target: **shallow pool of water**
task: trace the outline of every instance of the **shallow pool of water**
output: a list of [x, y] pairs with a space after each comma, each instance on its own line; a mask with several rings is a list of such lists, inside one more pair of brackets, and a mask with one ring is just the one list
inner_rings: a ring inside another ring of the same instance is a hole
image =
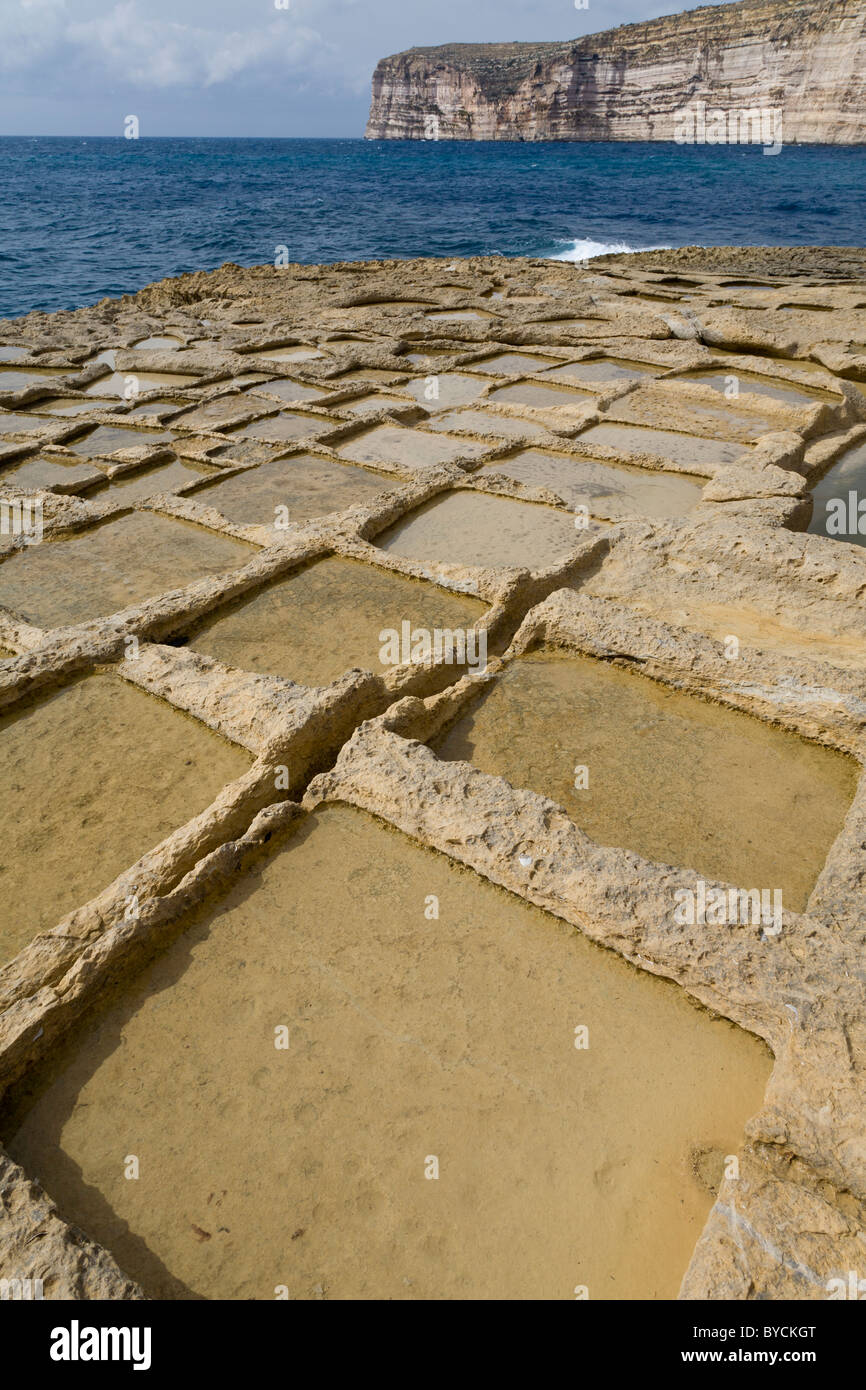
[[488, 469], [533, 486], [551, 490], [573, 507], [587, 506], [590, 515], [605, 519], [637, 515], [660, 517], [684, 516], [701, 501], [704, 480], [676, 474], [602, 463], [535, 449], [527, 449], [510, 457], [487, 465]]
[[576, 530], [573, 517], [552, 508], [460, 489], [435, 498], [375, 538], [376, 545], [390, 552], [427, 563], [436, 561], [465, 566], [511, 566], [541, 571], [565, 560], [581, 541], [581, 534]]
[[59, 397], [41, 400], [38, 403], [38, 411], [55, 416], [74, 416], [101, 409], [116, 410], [118, 404], [116, 400], [108, 398], [101, 399], [91, 397], [84, 401]]
[[0, 602], [33, 624], [45, 628], [75, 624], [124, 609], [147, 598], [244, 564], [257, 553], [253, 547], [188, 523], [150, 513], [132, 513], [60, 540], [43, 542], [24, 549], [0, 564]]
[[812, 489], [813, 513], [808, 529], [810, 533], [828, 536], [861, 546], [866, 546], [866, 439], [848, 450], [830, 468]]
[[280, 362], [287, 361], [302, 362], [321, 358], [326, 355], [317, 349], [305, 346], [291, 346], [293, 347], [273, 348], [255, 351], [245, 355], [249, 360], [265, 362], [275, 361]]
[[324, 686], [354, 667], [383, 675], [390, 667], [380, 660], [386, 629], [402, 634], [403, 621], [428, 631], [471, 627], [486, 609], [479, 600], [443, 591], [436, 586], [358, 562], [335, 557], [316, 562], [216, 615], [190, 639], [192, 648], [231, 666], [278, 675], [309, 686]]
[[372, 392], [356, 398], [351, 401], [342, 402], [336, 407], [340, 414], [361, 417], [369, 416], [385, 410], [404, 410], [412, 406], [412, 402], [403, 397], [385, 393]]
[[[354, 809], [328, 806], [314, 815], [225, 897], [200, 911], [177, 940], [78, 1034], [4, 1117], [2, 1136], [14, 1158], [42, 1180], [67, 1218], [105, 1245], [150, 1297], [272, 1300], [281, 1285], [293, 1299], [574, 1299], [578, 1284], [594, 1299], [673, 1299], [713, 1199], [694, 1177], [695, 1151], [710, 1149], [716, 1170], [741, 1141], [744, 1122], [760, 1105], [771, 1064], [763, 1044], [693, 1006], [669, 983], [641, 974], [547, 915]], [[124, 1178], [125, 1155], [139, 1158], [138, 1180]], [[431, 896], [439, 902], [438, 921], [424, 919]], [[588, 1029], [589, 1048], [574, 1046], [578, 1027]]]
[[187, 374], [146, 371], [137, 371], [114, 372], [99, 379], [85, 388], [86, 394], [96, 396], [108, 395], [132, 400], [137, 394], [146, 392], [162, 386], [180, 388], [199, 382], [199, 377]]
[[494, 402], [508, 402], [542, 408], [554, 408], [564, 406], [580, 407], [587, 404], [588, 397], [580, 392], [564, 387], [540, 384], [529, 380], [495, 388], [490, 392], [489, 399]]
[[342, 444], [336, 445], [336, 452], [344, 458], [361, 463], [393, 463], [408, 470], [422, 469], [462, 458], [478, 457], [487, 446], [479, 442], [463, 439], [451, 439], [417, 429], [387, 424], [378, 424]]
[[589, 359], [551, 368], [544, 374], [552, 379], [582, 383], [598, 383], [640, 379], [648, 375], [653, 369], [647, 365], [614, 358], [606, 359]]
[[[483, 771], [506, 777], [513, 786], [542, 793], [564, 807], [577, 824], [599, 843], [633, 850], [649, 859], [687, 868], [742, 888], [781, 889], [786, 910], [802, 911], [856, 791], [857, 769], [854, 761], [742, 714], [684, 694], [591, 658], [542, 651], [516, 661], [436, 746], [440, 757], [470, 761]], [[579, 766], [587, 769], [588, 789], [575, 788]]]
[[757, 394], [798, 406], [806, 406], [822, 400], [832, 401], [840, 398], [828, 390], [816, 387], [799, 386], [778, 381], [771, 378], [733, 370], [729, 372], [697, 371], [681, 374], [669, 380], [665, 385], [674, 385], [676, 381], [694, 381], [723, 393], [730, 393], [733, 389], [744, 393]]
[[182, 339], [166, 335], [154, 335], [137, 341], [132, 346], [138, 350], [159, 350], [172, 351], [177, 350], [184, 345]]
[[4, 904], [0, 934], [0, 964], [8, 960], [39, 932], [52, 929], [63, 916], [109, 885], [119, 873], [211, 802], [225, 783], [243, 774], [252, 762], [249, 753], [212, 733], [204, 725], [110, 674], [86, 677], [0, 716], [0, 883]]
[[33, 414], [25, 414], [14, 412], [0, 412], [0, 436], [9, 437], [16, 434], [52, 431], [57, 428], [57, 422], [52, 419], [42, 418]]
[[431, 415], [428, 428], [434, 431], [483, 435], [492, 434], [504, 439], [518, 437], [549, 435], [542, 424], [524, 418], [500, 414], [492, 410], [463, 408]]
[[334, 422], [325, 417], [306, 414], [300, 412], [282, 411], [277, 414], [257, 420], [231, 431], [234, 436], [263, 440], [267, 442], [283, 442], [305, 437], [324, 432], [333, 427]]
[[695, 472], [734, 462], [748, 452], [749, 446], [743, 443], [724, 441], [640, 426], [605, 422], [591, 426], [579, 434], [577, 441], [602, 445], [629, 454], [644, 453], [668, 458]]
[[170, 431], [150, 430], [100, 425], [83, 437], [65, 446], [73, 452], [83, 457], [109, 456], [122, 450], [172, 443], [173, 437]]
[[0, 367], [0, 393], [14, 392], [29, 386], [50, 384], [52, 380], [62, 377], [75, 374], [75, 368], [29, 368], [19, 369]]
[[434, 411], [467, 404], [477, 399], [490, 383], [486, 378], [458, 372], [445, 372], [410, 381], [404, 384], [401, 389], [414, 398], [425, 410]]
[[65, 462], [60, 460], [37, 457], [29, 459], [3, 472], [0, 487], [6, 482], [14, 486], [25, 488], [57, 488], [66, 492], [79, 485], [90, 483], [99, 483], [101, 475], [99, 470], [90, 464]]
[[267, 403], [267, 397], [271, 396], [285, 402], [316, 400], [328, 393], [327, 389], [296, 382], [287, 378], [268, 381], [260, 381], [246, 394], [252, 403], [258, 404], [261, 397], [264, 401], [263, 409]]
[[126, 504], [163, 492], [171, 493], [182, 487], [200, 481], [204, 478], [213, 475], [214, 471], [203, 466], [193, 466], [178, 459], [155, 467], [110, 479], [111, 492]]
[[290, 458], [263, 464], [202, 490], [197, 496], [202, 503], [214, 507], [234, 523], [270, 526], [286, 519], [285, 507], [290, 524], [301, 522], [369, 500], [392, 485], [389, 479], [354, 465], [344, 465], [332, 460], [311, 455], [296, 455]]

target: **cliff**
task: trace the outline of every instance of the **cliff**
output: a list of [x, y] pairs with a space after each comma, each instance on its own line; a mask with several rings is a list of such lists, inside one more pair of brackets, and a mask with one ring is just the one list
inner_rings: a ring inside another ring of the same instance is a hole
[[866, 0], [743, 0], [735, 4], [707, 7], [618, 28], [570, 42], [542, 43], [459, 44], [413, 49], [381, 60], [374, 73], [367, 138], [491, 140], [597, 140], [671, 141], [683, 133], [682, 111], [701, 102], [728, 113], [758, 108], [780, 110], [785, 142], [866, 143]]

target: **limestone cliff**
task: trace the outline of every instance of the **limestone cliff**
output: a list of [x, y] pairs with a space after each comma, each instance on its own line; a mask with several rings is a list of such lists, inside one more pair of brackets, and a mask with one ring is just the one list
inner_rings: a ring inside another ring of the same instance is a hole
[[380, 60], [374, 75], [367, 138], [491, 140], [674, 140], [682, 129], [682, 112], [701, 102], [728, 113], [757, 108], [780, 110], [785, 142], [866, 143], [866, 0], [743, 0], [628, 25], [570, 42], [542, 43], [456, 44], [411, 50]]

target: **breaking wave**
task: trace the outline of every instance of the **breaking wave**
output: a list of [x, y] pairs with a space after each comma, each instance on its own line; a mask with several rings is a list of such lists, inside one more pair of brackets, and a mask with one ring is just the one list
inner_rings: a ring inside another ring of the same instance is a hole
[[643, 251], [652, 251], [664, 249], [670, 249], [669, 245], [632, 246], [624, 242], [603, 243], [588, 239], [580, 239], [569, 243], [566, 248], [551, 256], [550, 259], [574, 262], [580, 262], [598, 256], [610, 254], [633, 253]]

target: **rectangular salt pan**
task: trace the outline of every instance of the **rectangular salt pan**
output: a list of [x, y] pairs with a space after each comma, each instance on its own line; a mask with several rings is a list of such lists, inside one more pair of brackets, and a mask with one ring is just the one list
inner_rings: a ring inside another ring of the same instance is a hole
[[[320, 810], [223, 898], [206, 907], [107, 1013], [80, 1029], [67, 1053], [1, 1131], [14, 1159], [40, 1178], [65, 1215], [106, 1247], [149, 1297], [272, 1300], [281, 1286], [291, 1299], [573, 1299], [576, 1284], [595, 1297], [674, 1299], [728, 1154], [738, 1150], [744, 1122], [760, 1105], [771, 1062], [761, 1043], [693, 1007], [675, 987], [631, 968], [557, 921], [352, 808]], [[139, 1180], [124, 1177], [124, 1155], [139, 1156]], [[588, 1028], [589, 1050], [575, 1050], [575, 1025]], [[438, 920], [425, 920], [424, 900], [438, 902]]]

